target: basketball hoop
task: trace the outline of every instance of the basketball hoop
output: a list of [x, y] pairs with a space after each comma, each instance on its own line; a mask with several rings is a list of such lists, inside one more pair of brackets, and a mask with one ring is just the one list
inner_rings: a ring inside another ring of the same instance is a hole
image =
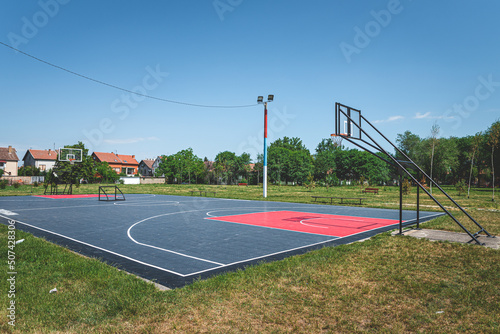
[[75, 161], [75, 159], [68, 159], [70, 164], [73, 165], [74, 165]]
[[331, 134], [331, 139], [334, 146], [336, 148], [340, 147], [343, 139], [343, 136], [346, 136], [346, 134], [341, 134], [339, 135], [335, 134]]

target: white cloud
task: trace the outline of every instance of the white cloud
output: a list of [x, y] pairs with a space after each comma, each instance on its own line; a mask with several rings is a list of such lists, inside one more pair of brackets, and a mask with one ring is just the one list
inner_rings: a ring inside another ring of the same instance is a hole
[[156, 137], [150, 137], [144, 138], [140, 137], [138, 138], [118, 139], [108, 139], [104, 140], [105, 143], [110, 144], [120, 145], [123, 144], [132, 144], [144, 141], [156, 141], [160, 139]]
[[[446, 117], [443, 115], [437, 116], [433, 116], [431, 112], [427, 112], [422, 114], [423, 113], [417, 112], [415, 116], [414, 115], [414, 119], [443, 119]], [[448, 117], [449, 119], [453, 119], [453, 117]]]
[[400, 115], [395, 115], [397, 116], [392, 116], [387, 119], [383, 120], [376, 120], [372, 123], [376, 123], [376, 124], [380, 123], [395, 122], [393, 121], [403, 120], [404, 118], [404, 117]]
[[422, 119], [431, 118], [431, 112], [427, 112], [424, 114], [422, 114], [419, 112], [418, 111], [414, 118], [417, 119]]

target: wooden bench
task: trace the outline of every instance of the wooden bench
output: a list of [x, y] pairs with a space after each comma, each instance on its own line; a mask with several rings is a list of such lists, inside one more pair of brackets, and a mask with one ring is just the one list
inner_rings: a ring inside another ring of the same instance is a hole
[[338, 197], [332, 196], [334, 197], [324, 196], [310, 196], [315, 199], [313, 200], [316, 202], [318, 198], [321, 199], [330, 199], [330, 204], [333, 204], [333, 199], [340, 199], [340, 204], [344, 204], [344, 200], [359, 200], [359, 203], [361, 206], [363, 198], [358, 198], [342, 197]]
[[378, 194], [379, 189], [377, 188], [364, 188], [366, 189], [362, 190], [362, 193], [373, 193]]
[[194, 195], [195, 193], [199, 193], [199, 196], [203, 196], [203, 194], [206, 196], [208, 196], [208, 194], [213, 194], [213, 198], [214, 197], [216, 196], [216, 192], [214, 191], [205, 191], [193, 190], [189, 192], [192, 194], [190, 195]]

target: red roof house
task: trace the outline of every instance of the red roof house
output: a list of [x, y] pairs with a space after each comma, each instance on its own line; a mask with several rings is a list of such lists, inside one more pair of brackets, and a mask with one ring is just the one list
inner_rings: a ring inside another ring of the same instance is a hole
[[107, 162], [112, 169], [118, 174], [123, 173], [127, 175], [133, 175], [137, 174], [139, 164], [135, 158], [135, 155], [124, 155], [112, 153], [98, 152], [94, 152], [92, 155], [92, 160], [100, 162]]
[[37, 150], [29, 149], [25, 154], [22, 160], [24, 161], [24, 167], [32, 166], [33, 167], [38, 168], [42, 171], [49, 170], [53, 168], [57, 160], [58, 154], [57, 150]]

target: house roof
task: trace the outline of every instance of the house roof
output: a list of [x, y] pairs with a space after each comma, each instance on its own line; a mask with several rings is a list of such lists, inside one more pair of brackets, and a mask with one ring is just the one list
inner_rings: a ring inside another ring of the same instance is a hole
[[125, 155], [117, 154], [120, 160], [121, 158], [122, 163], [126, 164], [130, 164], [137, 165], [139, 164], [135, 158], [135, 155]]
[[147, 167], [151, 169], [153, 168], [153, 163], [154, 165], [155, 160], [145, 159], [140, 162], [143, 163], [147, 166]]
[[93, 152], [93, 154], [99, 161], [104, 162], [108, 162], [108, 164], [119, 164], [138, 165], [138, 163], [136, 159], [135, 160], [135, 155], [119, 155], [114, 153], [100, 152]]
[[23, 158], [24, 161], [29, 153], [30, 154], [31, 154], [34, 159], [37, 160], [53, 160], [53, 161], [57, 160], [57, 158], [58, 152], [54, 150], [37, 150], [29, 149], [26, 153]]
[[14, 148], [10, 147], [6, 148], [0, 147], [0, 160], [7, 161], [19, 161], [18, 157]]

